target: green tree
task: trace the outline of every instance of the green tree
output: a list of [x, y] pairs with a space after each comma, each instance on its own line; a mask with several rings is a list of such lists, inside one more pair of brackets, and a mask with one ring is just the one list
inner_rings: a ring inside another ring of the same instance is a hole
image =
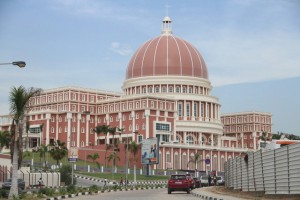
[[88, 159], [92, 160], [93, 164], [95, 161], [96, 160], [99, 158], [99, 154], [98, 153], [94, 153], [94, 154], [87, 155], [87, 159]]
[[109, 144], [107, 144], [107, 134], [109, 133], [110, 129], [109, 125], [104, 125], [106, 124], [99, 126], [97, 126], [92, 130], [98, 135], [102, 133], [105, 135], [105, 143], [106, 147], [105, 154], [105, 162], [104, 166], [106, 167], [106, 160], [107, 152], [111, 147], [111, 145]]
[[9, 131], [0, 131], [0, 153], [4, 147], [9, 148], [10, 143], [11, 139], [11, 135]]
[[48, 146], [43, 144], [42, 144], [37, 151], [39, 154], [40, 160], [44, 159], [43, 160], [44, 164], [43, 164], [45, 169], [47, 169], [46, 156], [46, 155], [48, 152]]
[[50, 145], [51, 150], [50, 151], [50, 155], [55, 161], [56, 159], [57, 165], [59, 165], [59, 161], [63, 159], [68, 154], [68, 150], [65, 146], [65, 142], [60, 142], [62, 141], [58, 140], [57, 141], [51, 144]]
[[27, 89], [22, 86], [17, 87], [13, 87], [10, 92], [9, 98], [10, 108], [10, 113], [13, 117], [11, 129], [12, 131], [11, 143], [12, 161], [12, 182], [8, 198], [13, 199], [14, 197], [18, 197], [18, 184], [17, 180], [18, 180], [19, 159], [19, 155], [22, 150], [22, 138], [24, 123], [26, 123], [26, 114], [31, 110], [30, 99], [34, 96], [40, 94], [41, 90], [39, 89], [31, 88]]
[[136, 183], [136, 164], [138, 159], [137, 158], [137, 154], [139, 149], [139, 145], [135, 142], [133, 140], [129, 146], [129, 149], [133, 156], [134, 170], [134, 183]]
[[[115, 169], [116, 165], [116, 162], [117, 160], [120, 161], [120, 157], [118, 155], [116, 151], [114, 151], [107, 157], [109, 158], [107, 158], [109, 162], [112, 161], [112, 169]], [[114, 173], [114, 170], [113, 171]]]
[[190, 157], [189, 163], [193, 163], [195, 167], [195, 176], [196, 178], [197, 170], [197, 165], [200, 160], [201, 156], [202, 155], [198, 153], [197, 152], [194, 156]]
[[[64, 165], [60, 168], [61, 178], [61, 182], [64, 182], [66, 186], [67, 185], [71, 185], [72, 183], [72, 166], [70, 165]], [[75, 185], [77, 180], [76, 179], [74, 176], [73, 183]]]
[[261, 139], [263, 142], [264, 140], [264, 147], [266, 147], [266, 142], [268, 139], [268, 133], [266, 131], [262, 131], [262, 135], [258, 138]]

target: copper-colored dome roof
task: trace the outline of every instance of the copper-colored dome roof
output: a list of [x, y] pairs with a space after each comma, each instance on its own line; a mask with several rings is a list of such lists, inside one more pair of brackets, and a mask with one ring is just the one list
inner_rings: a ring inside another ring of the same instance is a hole
[[208, 79], [208, 74], [207, 70], [206, 65], [200, 53], [196, 48], [186, 41], [180, 38], [173, 35], [170, 26], [171, 21], [164, 20], [162, 35], [150, 40], [145, 43], [135, 52], [130, 61], [127, 67], [126, 79], [148, 76], [190, 76], [203, 78]]

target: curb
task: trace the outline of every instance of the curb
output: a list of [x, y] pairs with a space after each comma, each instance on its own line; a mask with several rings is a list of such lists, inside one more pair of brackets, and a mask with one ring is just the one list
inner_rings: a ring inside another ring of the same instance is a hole
[[65, 195], [54, 197], [46, 198], [46, 200], [58, 200], [63, 199], [77, 197], [75, 196], [89, 195], [105, 193], [106, 191], [106, 193], [113, 192], [125, 192], [137, 190], [141, 190], [158, 189], [165, 188], [166, 186], [162, 187], [154, 188], [146, 188], [148, 189], [144, 188], [143, 189], [141, 188], [135, 188], [131, 190], [132, 189], [123, 189], [119, 190], [119, 189], [115, 191], [113, 190], [100, 190], [96, 192], [82, 192], [74, 194]]
[[218, 198], [206, 195], [202, 195], [198, 193], [192, 192], [191, 193], [192, 195], [203, 199], [210, 200], [223, 200], [223, 198]]

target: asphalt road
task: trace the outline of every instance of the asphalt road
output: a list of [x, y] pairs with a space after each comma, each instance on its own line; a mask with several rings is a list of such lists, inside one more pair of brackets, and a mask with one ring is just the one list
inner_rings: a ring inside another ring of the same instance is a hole
[[118, 191], [114, 192], [114, 191], [109, 192], [101, 193], [97, 195], [81, 196], [72, 198], [75, 200], [87, 200], [85, 199], [94, 200], [104, 199], [107, 200], [155, 200], [159, 199], [160, 200], [171, 200], [169, 199], [176, 200], [199, 200], [199, 197], [196, 197], [191, 194], [186, 194], [188, 193], [179, 191], [177, 192], [172, 192], [172, 194], [168, 194], [167, 192], [167, 188], [164, 188], [160, 189], [153, 189], [143, 190], [123, 191]]

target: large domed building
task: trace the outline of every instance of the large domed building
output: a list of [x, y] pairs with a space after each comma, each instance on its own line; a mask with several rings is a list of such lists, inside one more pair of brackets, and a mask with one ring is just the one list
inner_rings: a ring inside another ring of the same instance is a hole
[[[196, 169], [204, 171], [223, 171], [223, 163], [227, 160], [249, 150], [258, 148], [258, 132], [265, 131], [271, 132], [271, 116], [267, 113], [239, 113], [226, 116], [222, 123], [221, 119], [219, 99], [211, 95], [212, 86], [209, 80], [207, 67], [203, 58], [197, 49], [190, 43], [172, 34], [172, 22], [169, 17], [165, 17], [162, 22], [162, 30], [160, 35], [142, 44], [133, 55], [128, 64], [126, 72], [126, 78], [122, 87], [123, 93], [112, 92], [76, 87], [65, 87], [46, 90], [40, 95], [31, 99], [32, 109], [29, 114], [30, 127], [28, 133], [24, 134], [24, 147], [30, 149], [38, 147], [42, 144], [48, 145], [58, 140], [65, 142], [68, 148], [77, 148], [79, 152], [79, 158], [85, 160], [87, 155], [97, 152], [100, 156], [98, 162], [105, 164], [109, 154], [117, 152], [120, 159], [116, 164], [123, 167], [128, 160], [131, 168], [133, 162], [126, 154], [125, 144], [133, 141], [144, 144], [139, 153], [137, 165], [140, 169], [147, 164], [157, 163], [150, 167], [158, 169], [192, 170]], [[119, 131], [105, 134], [93, 132], [96, 126], [104, 126], [117, 127]], [[10, 129], [11, 119], [7, 116], [1, 116], [0, 130]], [[107, 148], [109, 144], [115, 144], [117, 148]], [[196, 156], [200, 155], [196, 163], [192, 162]], [[206, 159], [210, 159], [210, 163], [204, 163]], [[25, 138], [25, 134], [29, 139]]]

